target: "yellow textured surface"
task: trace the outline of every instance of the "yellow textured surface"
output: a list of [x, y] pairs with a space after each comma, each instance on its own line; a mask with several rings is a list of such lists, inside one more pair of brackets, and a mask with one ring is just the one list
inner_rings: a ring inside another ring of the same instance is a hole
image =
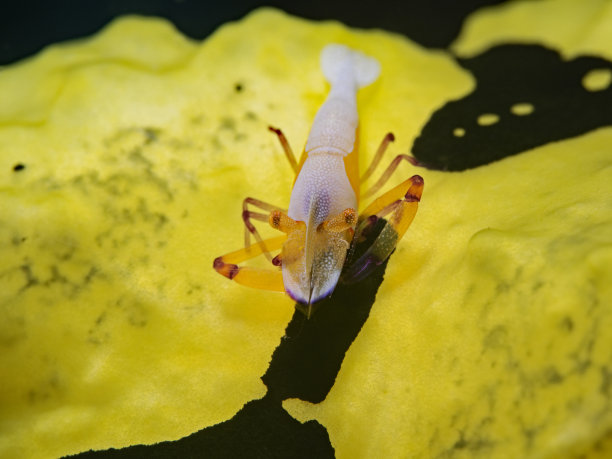
[[612, 128], [459, 174], [426, 174], [427, 195], [407, 236], [411, 242], [402, 244], [394, 256], [369, 319], [349, 351], [330, 395], [319, 406], [293, 400], [283, 403], [290, 413], [302, 421], [314, 417], [327, 427], [339, 457], [375, 457], [380, 450], [388, 457], [557, 457], [573, 450], [577, 452], [612, 428], [611, 392], [612, 326], [612, 206], [609, 198], [612, 191]]
[[612, 3], [608, 0], [586, 0], [578, 2], [574, 0], [520, 0], [482, 9], [467, 19], [459, 36], [452, 47], [455, 53], [463, 57], [474, 56], [495, 45], [507, 42], [517, 43], [540, 44], [555, 49], [568, 59], [581, 55], [592, 55], [612, 59], [612, 26]]
[[[260, 379], [292, 313], [292, 303], [285, 296], [243, 288], [223, 279], [211, 269], [212, 258], [241, 245], [240, 203], [247, 194], [287, 205], [292, 175], [268, 124], [282, 127], [296, 150], [304, 144], [311, 120], [327, 91], [318, 66], [318, 53], [327, 42], [340, 41], [379, 58], [383, 69], [381, 81], [360, 93], [362, 149], [372, 155], [383, 134], [392, 130], [397, 138], [391, 153], [405, 152], [434, 109], [471, 91], [474, 80], [444, 53], [424, 50], [405, 39], [379, 31], [357, 32], [335, 23], [316, 24], [262, 9], [239, 23], [226, 25], [201, 45], [186, 40], [163, 20], [120, 18], [91, 40], [51, 47], [35, 58], [0, 71], [0, 144], [0, 396], [0, 457], [54, 457], [80, 451], [175, 439], [231, 417], [246, 402], [266, 393]], [[424, 171], [425, 194], [417, 217], [392, 259], [369, 320], [350, 349], [329, 398], [317, 406], [290, 399], [283, 404], [299, 420], [315, 418], [326, 427], [338, 457], [474, 457], [561, 457], [590, 451], [590, 458], [610, 454], [612, 374], [612, 215], [612, 129], [603, 129], [470, 171], [450, 174]], [[27, 169], [13, 173], [15, 163], [23, 163]]]

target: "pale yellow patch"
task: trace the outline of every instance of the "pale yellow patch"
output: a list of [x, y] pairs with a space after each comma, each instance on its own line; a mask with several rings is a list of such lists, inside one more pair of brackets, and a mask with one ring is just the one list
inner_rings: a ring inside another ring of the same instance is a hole
[[477, 123], [481, 126], [489, 126], [495, 124], [499, 121], [499, 117], [497, 114], [489, 113], [485, 113], [477, 117]]
[[472, 57], [493, 46], [508, 42], [514, 43], [539, 44], [555, 49], [568, 59], [584, 54], [591, 54], [612, 60], [612, 3], [608, 0], [523, 0], [506, 3], [502, 5], [483, 8], [468, 18], [459, 36], [452, 46], [454, 52], [463, 57]]
[[466, 132], [464, 128], [455, 128], [453, 131], [453, 135], [457, 137], [462, 137], [464, 136]]
[[529, 115], [534, 112], [534, 107], [532, 104], [528, 103], [519, 103], [512, 105], [510, 108], [511, 113], [517, 116], [524, 116]]
[[592, 92], [596, 92], [601, 91], [607, 89], [612, 81], [612, 71], [609, 69], [595, 69], [590, 71], [583, 77], [582, 81], [583, 87], [587, 90]]

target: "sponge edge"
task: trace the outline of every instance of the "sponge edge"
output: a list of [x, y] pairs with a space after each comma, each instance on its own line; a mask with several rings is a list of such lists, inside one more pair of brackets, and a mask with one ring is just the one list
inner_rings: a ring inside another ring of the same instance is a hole
[[360, 52], [339, 44], [331, 44], [324, 47], [321, 53], [321, 67], [327, 81], [332, 85], [344, 77], [346, 71], [350, 71], [353, 75], [355, 82], [359, 88], [364, 87], [374, 82], [380, 74], [380, 65], [377, 60]]

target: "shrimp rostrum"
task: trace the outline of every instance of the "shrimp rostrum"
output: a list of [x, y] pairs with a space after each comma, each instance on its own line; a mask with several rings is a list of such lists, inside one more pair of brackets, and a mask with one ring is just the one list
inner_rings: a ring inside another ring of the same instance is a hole
[[[342, 274], [343, 281], [357, 281], [364, 278], [389, 257], [413, 220], [425, 184], [419, 175], [413, 176], [374, 200], [358, 214], [359, 199], [368, 199], [380, 190], [402, 161], [414, 162], [409, 155], [398, 155], [369, 190], [360, 194], [360, 184], [373, 174], [393, 136], [390, 132], [384, 138], [370, 166], [360, 178], [358, 164], [358, 117], [356, 96], [359, 89], [372, 83], [379, 77], [380, 64], [373, 58], [339, 44], [330, 44], [323, 49], [321, 55], [321, 69], [331, 88], [327, 98], [316, 114], [301, 159], [297, 162], [286, 138], [280, 130], [270, 127], [277, 135], [296, 176], [287, 210], [253, 198], [244, 199], [242, 216], [245, 226], [245, 248], [214, 259], [214, 267], [220, 274], [246, 286], [287, 293], [291, 298], [308, 307], [332, 294]], [[347, 261], [352, 245], [361, 239], [380, 219], [384, 219], [385, 223], [381, 231], [364, 253]], [[266, 222], [284, 234], [264, 241], [254, 225], [255, 220]], [[261, 254], [267, 256], [273, 266], [267, 269], [238, 265]], [[270, 254], [281, 249], [280, 253], [274, 257]], [[256, 238], [256, 243], [251, 244], [251, 237]]]

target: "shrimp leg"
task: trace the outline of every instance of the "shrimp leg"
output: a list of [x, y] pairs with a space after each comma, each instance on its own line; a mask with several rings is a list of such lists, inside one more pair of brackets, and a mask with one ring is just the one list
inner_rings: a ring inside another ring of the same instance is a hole
[[407, 230], [415, 216], [422, 193], [424, 181], [418, 174], [414, 176], [387, 192], [372, 202], [361, 214], [358, 221], [354, 239], [354, 243], [358, 243], [364, 234], [374, 226], [378, 220], [390, 214], [384, 226], [370, 247], [356, 260], [350, 260], [345, 268], [343, 278], [345, 282], [353, 282], [361, 280], [371, 273], [375, 267], [384, 262], [394, 250], [397, 244]]
[[[270, 262], [272, 259], [269, 250], [265, 250], [265, 244], [259, 233], [251, 220], [257, 220], [265, 222], [268, 222], [270, 213], [277, 211], [285, 211], [279, 207], [251, 197], [246, 197], [243, 202], [242, 218], [245, 226], [245, 249], [248, 249], [251, 245], [250, 235], [252, 234], [258, 243], [264, 245], [264, 250], [263, 252]], [[249, 205], [258, 208], [267, 212], [268, 213], [255, 212], [249, 209]]]
[[259, 242], [247, 248], [241, 249], [219, 257], [214, 260], [213, 266], [216, 271], [226, 277], [243, 285], [255, 288], [281, 292], [285, 292], [282, 275], [282, 271], [278, 269], [268, 269], [245, 266], [238, 266], [238, 264], [253, 258], [270, 250], [277, 250], [281, 248], [287, 237], [286, 234]]
[[360, 182], [363, 182], [369, 178], [375, 170], [379, 164], [386, 151], [389, 144], [395, 140], [394, 134], [390, 132], [386, 134], [377, 150], [377, 151], [368, 168], [364, 174], [360, 178]]
[[[287, 210], [275, 205], [250, 197], [246, 197], [243, 202], [242, 218], [245, 226], [245, 248], [248, 249], [251, 244], [251, 240], [250, 236], [253, 235], [258, 244], [263, 244], [263, 252], [269, 261], [273, 261], [271, 256], [269, 250], [266, 250], [265, 244], [259, 233], [251, 220], [268, 222], [271, 212], [280, 211], [286, 214]], [[299, 167], [292, 149], [281, 129], [270, 126], [267, 128], [277, 135], [286, 156], [293, 170], [297, 174], [299, 171]], [[255, 212], [249, 209], [249, 205], [264, 211], [267, 213]]]
[[297, 174], [299, 171], [299, 167], [294, 154], [282, 130], [271, 126], [269, 126], [268, 129], [276, 134], [288, 160], [293, 170]]
[[[402, 154], [396, 156], [375, 184], [370, 187], [366, 192], [362, 194], [361, 198], [366, 199], [372, 196], [382, 188], [392, 175], [402, 161], [406, 161], [413, 165], [417, 165], [416, 159], [409, 155]], [[369, 176], [380, 161], [379, 155], [382, 156], [380, 151], [384, 145], [386, 147], [384, 139], [370, 167], [361, 179], [362, 181]]]

